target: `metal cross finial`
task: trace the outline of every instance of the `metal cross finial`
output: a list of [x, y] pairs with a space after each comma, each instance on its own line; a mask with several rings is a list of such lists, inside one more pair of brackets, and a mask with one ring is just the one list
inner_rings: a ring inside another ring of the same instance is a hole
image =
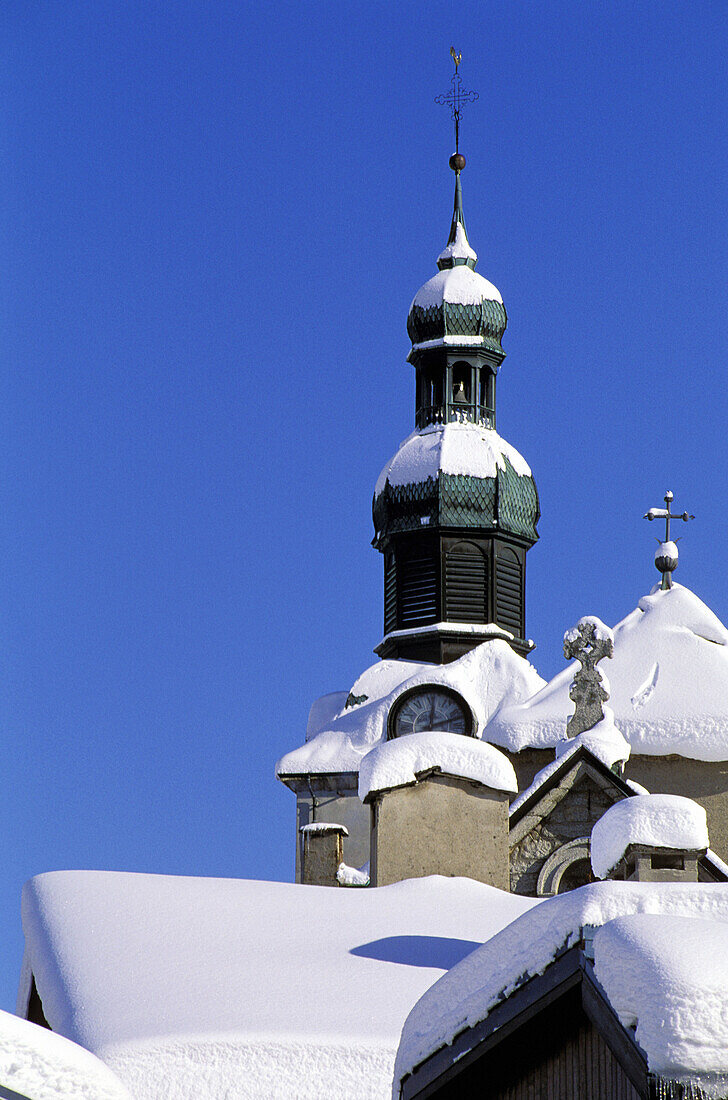
[[672, 574], [678, 563], [678, 553], [676, 544], [670, 538], [670, 520], [682, 520], [686, 522], [696, 517], [688, 513], [677, 514], [670, 512], [670, 506], [674, 498], [672, 491], [667, 490], [664, 499], [667, 508], [650, 508], [644, 517], [650, 521], [657, 519], [664, 519], [666, 524], [664, 542], [660, 543], [655, 556], [655, 566], [663, 575], [661, 589], [668, 589], [672, 587]]
[[455, 64], [455, 72], [451, 79], [452, 87], [450, 91], [434, 98], [436, 103], [446, 105], [450, 108], [455, 125], [455, 133], [456, 153], [459, 153], [459, 125], [461, 112], [465, 103], [476, 101], [479, 97], [477, 92], [463, 89], [461, 77], [459, 76], [458, 69], [462, 57], [461, 53], [456, 53], [455, 48], [451, 47], [451, 55]]

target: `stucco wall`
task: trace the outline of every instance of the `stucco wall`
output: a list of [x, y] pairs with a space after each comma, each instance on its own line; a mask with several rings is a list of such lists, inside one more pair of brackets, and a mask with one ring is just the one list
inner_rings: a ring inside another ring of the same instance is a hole
[[688, 759], [675, 755], [658, 757], [654, 756], [635, 755], [630, 757], [625, 769], [624, 777], [640, 783], [652, 793], [669, 793], [683, 795], [693, 799], [706, 808], [711, 849], [723, 859], [728, 859], [728, 762], [706, 762]]
[[554, 749], [524, 749], [520, 752], [513, 753], [503, 750], [513, 766], [516, 773], [519, 794], [531, 785], [536, 774], [554, 760]]
[[384, 885], [410, 878], [434, 874], [469, 877], [505, 890], [509, 890], [508, 839], [508, 796], [463, 779], [433, 773], [413, 785], [384, 792], [375, 799], [372, 823], [371, 872], [373, 885]]

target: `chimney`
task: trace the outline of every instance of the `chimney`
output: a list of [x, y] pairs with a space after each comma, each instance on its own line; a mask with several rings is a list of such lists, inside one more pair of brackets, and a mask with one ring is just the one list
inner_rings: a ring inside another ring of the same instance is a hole
[[338, 887], [337, 871], [343, 860], [343, 838], [349, 835], [346, 827], [338, 824], [313, 822], [300, 828], [302, 850], [301, 855], [301, 883], [306, 884]]
[[709, 844], [705, 809], [693, 800], [682, 796], [662, 794], [647, 794], [628, 797], [609, 808], [593, 827], [591, 838], [591, 861], [594, 874], [601, 879], [647, 882], [698, 882], [698, 861], [706, 854]]

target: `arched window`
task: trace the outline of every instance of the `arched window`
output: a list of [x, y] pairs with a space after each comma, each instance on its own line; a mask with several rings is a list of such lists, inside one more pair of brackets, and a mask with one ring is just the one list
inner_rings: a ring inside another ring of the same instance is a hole
[[484, 623], [488, 621], [488, 561], [479, 547], [470, 542], [460, 542], [445, 553], [445, 592], [446, 616], [449, 621], [468, 623]]
[[595, 880], [591, 874], [590, 853], [590, 837], [581, 837], [561, 845], [544, 862], [539, 873], [536, 890], [537, 897], [546, 897], [565, 892]]
[[472, 378], [472, 368], [470, 364], [466, 362], [456, 362], [452, 368], [452, 385], [453, 389], [452, 398], [453, 405], [462, 404], [469, 404], [472, 400], [471, 386]]

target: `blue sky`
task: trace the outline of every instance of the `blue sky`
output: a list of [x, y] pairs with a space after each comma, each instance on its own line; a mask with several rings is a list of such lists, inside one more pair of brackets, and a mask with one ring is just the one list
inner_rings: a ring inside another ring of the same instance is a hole
[[726, 7], [725, 3], [577, 2], [482, 4], [140, 2], [5, 2], [0, 13], [3, 184], [0, 191], [1, 546], [0, 710], [4, 783], [0, 811], [0, 1007], [13, 1005], [22, 948], [18, 900], [23, 880], [46, 869], [80, 867], [287, 879], [293, 875], [294, 798], [272, 778], [275, 758], [301, 742], [311, 699], [350, 686], [381, 637], [381, 561], [371, 546], [371, 494], [378, 471], [413, 426], [413, 385], [405, 323], [410, 297], [431, 274], [448, 232], [452, 200], [451, 123], [433, 98], [450, 86], [450, 44], [463, 51], [462, 77], [481, 97], [462, 118], [464, 212], [481, 273], [500, 287], [510, 316], [498, 397], [498, 430], [530, 460], [542, 499], [541, 541], [529, 554], [527, 619], [538, 669], [548, 677], [562, 667], [561, 634], [584, 612], [618, 621], [654, 583], [654, 528], [640, 518], [669, 488], [697, 520], [685, 528], [678, 577], [728, 620], [725, 562], [726, 363]]

